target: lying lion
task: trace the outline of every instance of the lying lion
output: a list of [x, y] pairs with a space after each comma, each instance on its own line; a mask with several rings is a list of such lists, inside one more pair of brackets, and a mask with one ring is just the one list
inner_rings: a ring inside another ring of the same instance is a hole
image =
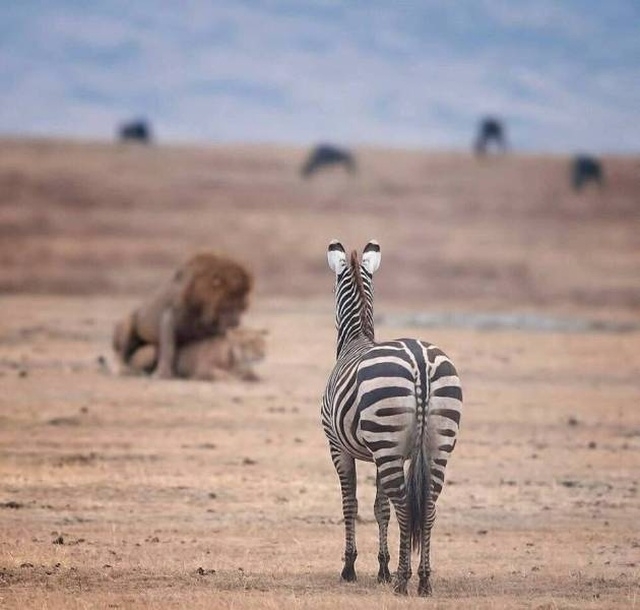
[[213, 253], [201, 253], [191, 258], [176, 271], [171, 279], [145, 302], [116, 325], [113, 336], [113, 346], [121, 365], [126, 367], [140, 348], [153, 349], [157, 363], [156, 374], [160, 377], [172, 377], [176, 372], [175, 366], [177, 350], [188, 343], [210, 337], [222, 336], [230, 329], [238, 326], [242, 312], [247, 308], [252, 279], [248, 271], [235, 261]]
[[[230, 329], [223, 337], [212, 337], [188, 343], [177, 349], [175, 365], [176, 376], [184, 378], [215, 381], [235, 378], [247, 381], [255, 381], [259, 379], [252, 367], [264, 359], [265, 353], [265, 331], [240, 328]], [[155, 345], [147, 344], [137, 349], [129, 360], [126, 371], [134, 374], [151, 373], [155, 370], [157, 363], [158, 349]]]

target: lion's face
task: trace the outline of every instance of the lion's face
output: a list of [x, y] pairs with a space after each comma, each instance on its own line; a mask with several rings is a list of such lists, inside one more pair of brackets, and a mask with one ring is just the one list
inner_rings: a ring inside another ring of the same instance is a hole
[[217, 334], [224, 334], [226, 330], [237, 327], [243, 312], [247, 309], [252, 282], [252, 278], [248, 271], [237, 263], [226, 258], [211, 254], [199, 254], [186, 264], [181, 293], [181, 305], [190, 312], [189, 318], [198, 320], [204, 326], [215, 326]]

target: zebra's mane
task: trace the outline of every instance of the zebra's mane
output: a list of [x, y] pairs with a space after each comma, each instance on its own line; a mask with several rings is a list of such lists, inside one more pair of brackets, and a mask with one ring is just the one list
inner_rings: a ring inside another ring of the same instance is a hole
[[363, 333], [374, 342], [375, 333], [373, 323], [373, 316], [368, 310], [372, 304], [368, 298], [361, 273], [361, 267], [357, 251], [353, 250], [351, 254], [350, 262], [355, 280], [355, 286], [361, 301], [360, 314], [361, 328]]

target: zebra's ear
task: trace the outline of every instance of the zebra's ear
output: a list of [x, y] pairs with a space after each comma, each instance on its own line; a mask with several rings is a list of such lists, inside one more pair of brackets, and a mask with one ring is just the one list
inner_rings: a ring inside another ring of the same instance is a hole
[[375, 239], [368, 242], [363, 251], [362, 260], [362, 264], [368, 272], [372, 274], [379, 268], [381, 260], [381, 253], [379, 244]]
[[347, 267], [346, 253], [344, 248], [340, 242], [334, 239], [330, 243], [327, 251], [327, 255], [329, 267], [333, 270], [336, 275], [338, 275]]

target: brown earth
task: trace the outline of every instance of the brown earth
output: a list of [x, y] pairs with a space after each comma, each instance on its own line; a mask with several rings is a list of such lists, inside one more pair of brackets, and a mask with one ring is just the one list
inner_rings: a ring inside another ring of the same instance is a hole
[[[640, 411], [640, 334], [640, 159], [605, 158], [608, 186], [577, 196], [570, 191], [566, 158], [512, 156], [480, 162], [460, 154], [358, 150], [361, 172], [353, 180], [333, 170], [304, 183], [296, 173], [305, 151], [265, 147], [181, 148], [4, 140], [0, 145], [0, 545], [0, 608], [406, 608], [419, 604], [435, 608], [632, 608], [640, 606]], [[434, 597], [430, 600], [404, 599], [375, 583], [377, 551], [372, 467], [360, 465], [359, 582], [347, 585], [339, 581], [343, 537], [338, 486], [319, 423], [319, 399], [334, 356], [332, 282], [324, 251], [332, 236], [360, 249], [371, 236], [380, 240], [384, 257], [376, 282], [379, 339], [413, 335], [438, 343], [456, 362], [464, 384], [465, 404], [461, 436], [449, 468], [433, 539]], [[259, 368], [261, 383], [165, 381], [112, 375], [109, 345], [113, 323], [189, 255], [201, 248], [217, 248], [249, 265], [257, 276], [257, 289], [245, 325], [269, 330], [267, 359]], [[441, 311], [461, 314], [521, 312], [541, 320], [597, 320], [593, 331], [572, 332], [409, 324], [415, 314]], [[607, 321], [625, 322], [626, 333], [606, 329]]]

